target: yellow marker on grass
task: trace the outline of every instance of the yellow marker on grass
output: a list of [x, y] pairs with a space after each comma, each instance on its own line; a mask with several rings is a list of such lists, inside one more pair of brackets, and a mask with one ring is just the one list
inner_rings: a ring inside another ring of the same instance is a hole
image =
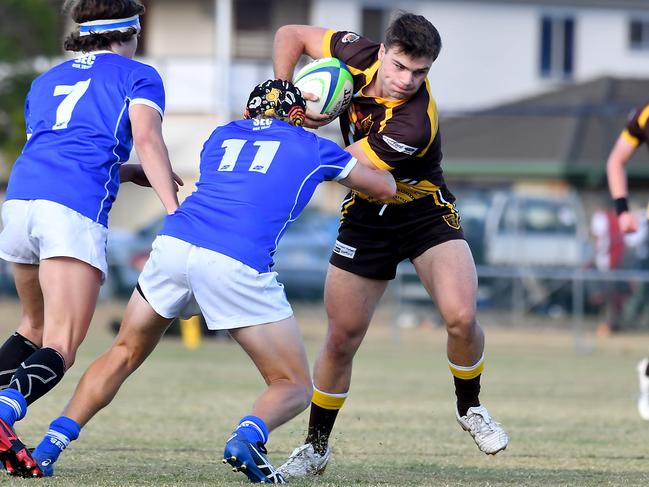
[[181, 337], [184, 345], [189, 349], [197, 349], [201, 344], [201, 340], [202, 336], [201, 331], [201, 325], [199, 316], [193, 316], [188, 319], [179, 319]]

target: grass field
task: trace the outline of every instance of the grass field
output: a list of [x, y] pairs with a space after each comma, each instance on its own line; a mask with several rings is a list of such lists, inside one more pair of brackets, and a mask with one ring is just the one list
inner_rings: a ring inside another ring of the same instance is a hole
[[[480, 453], [468, 435], [454, 422], [452, 381], [445, 360], [445, 332], [428, 326], [402, 331], [399, 343], [395, 343], [387, 323], [391, 314], [385, 310], [372, 327], [356, 361], [351, 395], [341, 414], [334, 434], [332, 459], [325, 476], [293, 483], [306, 486], [501, 486], [546, 486], [649, 485], [649, 424], [639, 419], [635, 407], [636, 382], [635, 363], [649, 350], [649, 335], [623, 335], [591, 340], [595, 349], [589, 354], [576, 354], [572, 333], [555, 328], [529, 327], [522, 330], [485, 325], [488, 341], [482, 401], [511, 434], [508, 450], [494, 457]], [[179, 339], [165, 339], [144, 366], [127, 382], [113, 403], [90, 423], [57, 463], [56, 477], [37, 481], [42, 486], [215, 486], [246, 485], [248, 480], [220, 463], [223, 444], [239, 418], [246, 413], [263, 384], [246, 356], [233, 342], [209, 340], [197, 352], [184, 349]], [[111, 342], [106, 325], [110, 317], [118, 316], [120, 305], [103, 304], [98, 311], [90, 334], [80, 351], [76, 365], [54, 391], [31, 406], [28, 418], [16, 425], [20, 436], [30, 445], [38, 441], [51, 419], [59, 414], [87, 364]], [[308, 416], [305, 412], [295, 420], [274, 432], [268, 445], [271, 459], [278, 465], [302, 441]], [[325, 331], [322, 309], [297, 307], [312, 361]], [[0, 301], [3, 333], [15, 326], [16, 304]], [[2, 478], [2, 485], [26, 485], [30, 480]]]

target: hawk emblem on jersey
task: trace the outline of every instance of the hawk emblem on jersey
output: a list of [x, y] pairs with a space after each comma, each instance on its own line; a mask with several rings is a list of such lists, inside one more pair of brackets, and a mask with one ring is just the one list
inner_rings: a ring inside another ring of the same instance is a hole
[[352, 43], [357, 41], [361, 37], [357, 34], [352, 32], [348, 32], [350, 33], [345, 34], [341, 40], [342, 43]]
[[460, 219], [459, 214], [455, 213], [451, 213], [449, 214], [443, 216], [443, 217], [448, 226], [455, 229], [460, 229]]
[[390, 137], [383, 135], [382, 137], [385, 142], [393, 149], [398, 152], [404, 153], [408, 155], [413, 155], [417, 150], [417, 148], [399, 142]]
[[367, 135], [372, 127], [373, 123], [372, 116], [371, 114], [363, 118], [363, 114], [361, 112], [357, 112], [353, 114], [355, 115], [355, 120], [353, 125], [355, 130], [353, 131], [358, 135], [363, 136]]

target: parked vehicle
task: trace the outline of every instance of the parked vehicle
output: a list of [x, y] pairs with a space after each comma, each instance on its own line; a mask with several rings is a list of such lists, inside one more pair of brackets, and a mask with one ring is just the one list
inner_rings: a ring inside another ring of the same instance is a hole
[[133, 232], [122, 230], [110, 230], [107, 245], [108, 276], [104, 288], [103, 295], [123, 297], [129, 297], [136, 285], [139, 275], [150, 254], [152, 242], [162, 227], [164, 220], [164, 215], [152, 219], [150, 223]]
[[570, 192], [530, 194], [512, 191], [495, 193], [488, 212], [485, 216], [485, 262], [489, 265], [521, 266], [582, 267], [590, 258], [591, 254], [587, 220], [582, 205], [576, 194]]
[[336, 239], [340, 216], [336, 213], [326, 213], [318, 210], [308, 209], [291, 225], [282, 239], [274, 256], [275, 263], [274, 270], [278, 272], [278, 280], [284, 284], [289, 299], [318, 299], [322, 298], [326, 273], [331, 252]]

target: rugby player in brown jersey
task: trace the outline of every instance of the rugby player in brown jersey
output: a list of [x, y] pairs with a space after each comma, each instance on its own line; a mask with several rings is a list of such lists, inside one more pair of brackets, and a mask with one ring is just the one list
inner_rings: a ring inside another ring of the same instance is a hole
[[[440, 164], [442, 157], [437, 112], [427, 75], [441, 48], [441, 39], [435, 27], [422, 16], [404, 13], [389, 25], [384, 43], [375, 42], [351, 32], [340, 32], [312, 26], [289, 25], [281, 27], [275, 35], [273, 57], [275, 74], [278, 79], [291, 79], [298, 59], [304, 53], [314, 58], [335, 57], [347, 64], [354, 78], [354, 94], [347, 115], [340, 118], [347, 149], [362, 163], [391, 171], [397, 181], [397, 195], [385, 204], [358, 192], [351, 192], [342, 204], [342, 221], [326, 278], [325, 302], [329, 323], [327, 337], [314, 366], [314, 388], [308, 434], [304, 445], [296, 449], [280, 470], [287, 478], [322, 473], [329, 458], [328, 440], [337, 415], [349, 392], [353, 358], [365, 335], [376, 307], [400, 261], [410, 258], [420, 279], [439, 310], [448, 331], [447, 354], [456, 389], [456, 417], [462, 428], [470, 433], [481, 451], [492, 455], [506, 448], [508, 435], [491, 417], [478, 398], [484, 357], [484, 335], [476, 319], [477, 276], [471, 252], [464, 238], [453, 196], [445, 184]], [[307, 127], [316, 128], [328, 122], [326, 116], [307, 112]]]
[[[649, 144], [649, 102], [634, 109], [628, 119], [626, 126], [618, 138], [608, 157], [607, 164], [607, 174], [609, 189], [614, 202], [620, 228], [623, 233], [633, 233], [639, 230], [639, 223], [635, 214], [630, 212], [627, 199], [628, 193], [626, 165], [639, 146], [643, 144]], [[640, 392], [637, 403], [638, 411], [642, 419], [649, 421], [649, 356], [639, 362], [637, 366]], [[649, 206], [647, 206], [647, 215], [649, 218]]]

